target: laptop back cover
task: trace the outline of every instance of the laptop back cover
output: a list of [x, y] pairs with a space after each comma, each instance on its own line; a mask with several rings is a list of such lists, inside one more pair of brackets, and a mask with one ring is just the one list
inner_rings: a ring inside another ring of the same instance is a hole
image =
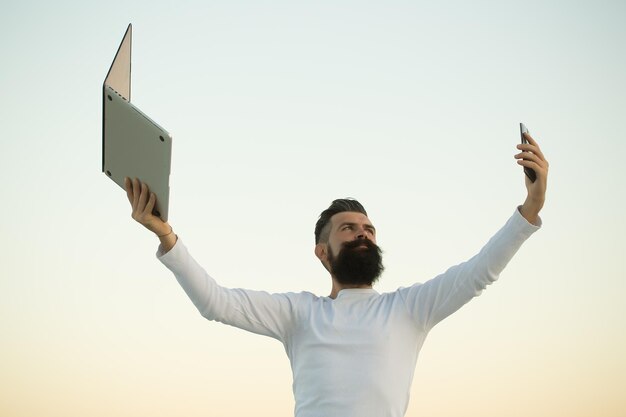
[[147, 184], [157, 197], [157, 203], [153, 213], [167, 222], [169, 207], [169, 180], [171, 165], [171, 150], [172, 140], [170, 134], [130, 102], [130, 83], [132, 26], [129, 25], [105, 80], [103, 87], [103, 128], [102, 171], [123, 189], [124, 187], [124, 177], [138, 178]]

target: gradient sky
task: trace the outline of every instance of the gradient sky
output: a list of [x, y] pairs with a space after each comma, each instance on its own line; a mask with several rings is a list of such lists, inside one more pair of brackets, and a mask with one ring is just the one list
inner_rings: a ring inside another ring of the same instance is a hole
[[331, 281], [313, 254], [313, 227], [318, 215], [334, 198], [352, 196], [363, 202], [376, 226], [387, 269], [376, 289], [381, 293], [426, 280], [473, 255], [525, 199], [522, 171], [513, 160], [521, 120], [540, 143], [551, 165], [543, 228], [526, 243], [494, 286], [431, 331], [419, 358], [407, 416], [588, 416], [623, 417], [626, 413], [626, 294], [624, 121], [626, 117], [626, 3], [619, 1], [440, 1], [197, 1], [156, 1], [136, 2], [34, 1], [4, 2], [0, 19], [1, 216], [0, 221], [0, 416], [287, 416], [293, 413], [290, 367], [279, 342], [204, 320], [154, 255], [158, 241], [132, 220], [124, 193], [101, 172], [101, 86], [127, 24], [133, 22], [133, 102], [173, 134], [170, 222], [196, 258], [222, 285], [276, 291], [308, 291], [327, 296]]

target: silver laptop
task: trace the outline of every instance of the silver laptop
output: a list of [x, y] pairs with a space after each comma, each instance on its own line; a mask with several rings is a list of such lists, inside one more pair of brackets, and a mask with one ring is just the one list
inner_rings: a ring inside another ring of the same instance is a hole
[[124, 177], [138, 178], [149, 186], [150, 190], [157, 195], [157, 203], [153, 213], [166, 222], [168, 218], [169, 196], [169, 181], [171, 162], [172, 139], [170, 134], [131, 103], [131, 53], [132, 25], [129, 25], [103, 84], [103, 131], [102, 172], [124, 189]]

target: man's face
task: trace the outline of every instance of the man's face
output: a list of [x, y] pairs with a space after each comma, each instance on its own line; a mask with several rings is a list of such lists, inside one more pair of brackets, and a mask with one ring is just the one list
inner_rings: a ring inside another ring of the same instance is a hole
[[376, 244], [376, 230], [365, 214], [355, 212], [344, 212], [334, 215], [330, 220], [330, 231], [326, 254], [327, 266], [332, 274], [339, 283], [347, 285], [370, 285], [377, 280], [383, 270], [381, 251]]

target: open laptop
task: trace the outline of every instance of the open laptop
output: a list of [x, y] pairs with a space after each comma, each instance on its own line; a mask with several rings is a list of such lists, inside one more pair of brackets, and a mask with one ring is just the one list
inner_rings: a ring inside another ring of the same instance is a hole
[[166, 222], [168, 218], [169, 196], [169, 180], [171, 164], [171, 155], [172, 139], [169, 133], [142, 112], [130, 102], [131, 92], [131, 52], [132, 27], [130, 23], [103, 84], [103, 131], [102, 172], [124, 189], [124, 177], [138, 178], [149, 186], [150, 190], [156, 194], [157, 202], [153, 213]]

